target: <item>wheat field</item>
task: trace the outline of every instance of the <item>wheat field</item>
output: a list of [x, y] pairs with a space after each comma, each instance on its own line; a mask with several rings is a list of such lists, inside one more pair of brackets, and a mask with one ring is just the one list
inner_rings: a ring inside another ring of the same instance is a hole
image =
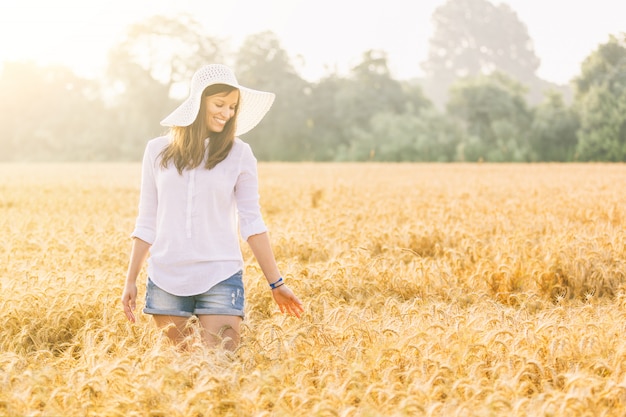
[[147, 316], [140, 313], [145, 292], [145, 271], [139, 281], [138, 324], [127, 323], [119, 304], [137, 206], [140, 165], [121, 164], [0, 164], [0, 314], [0, 416], [364, 416], [622, 416], [626, 414], [626, 307], [625, 198], [626, 166], [621, 164], [356, 164], [260, 163], [261, 203], [279, 265], [290, 286], [306, 305], [302, 319], [280, 315], [250, 251], [244, 246], [247, 305], [241, 345], [235, 352], [205, 349], [195, 338], [187, 352], [168, 345]]

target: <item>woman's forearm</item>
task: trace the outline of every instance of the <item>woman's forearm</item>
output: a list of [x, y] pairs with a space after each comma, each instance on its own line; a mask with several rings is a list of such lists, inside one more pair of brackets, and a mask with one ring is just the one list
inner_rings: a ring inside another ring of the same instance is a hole
[[[281, 277], [270, 243], [268, 232], [263, 233], [250, 236], [247, 241], [269, 284], [277, 282]], [[281, 312], [300, 317], [304, 309], [302, 303], [285, 283], [281, 283], [276, 287], [271, 289], [271, 293]]]
[[133, 240], [126, 280], [131, 283], [135, 283], [144, 263], [148, 256], [151, 245], [148, 243], [140, 239], [135, 237]]
[[247, 241], [260, 267], [269, 284], [275, 282], [281, 278], [281, 275], [276, 262], [271, 246], [268, 233], [265, 232], [260, 234], [256, 234], [249, 237]]

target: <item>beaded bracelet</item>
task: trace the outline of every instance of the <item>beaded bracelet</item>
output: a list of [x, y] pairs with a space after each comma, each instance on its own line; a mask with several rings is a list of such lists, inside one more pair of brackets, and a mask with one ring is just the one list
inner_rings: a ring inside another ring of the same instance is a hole
[[270, 283], [269, 285], [272, 290], [273, 290], [283, 285], [285, 285], [284, 284], [282, 276], [280, 279], [273, 283]]

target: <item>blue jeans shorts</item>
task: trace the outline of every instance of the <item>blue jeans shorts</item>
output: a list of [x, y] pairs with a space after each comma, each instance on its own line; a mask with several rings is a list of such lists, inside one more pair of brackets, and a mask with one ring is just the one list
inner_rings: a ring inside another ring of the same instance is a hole
[[196, 315], [224, 315], [244, 317], [244, 290], [241, 270], [227, 279], [217, 284], [206, 292], [198, 295], [190, 296], [178, 296], [167, 292], [158, 287], [149, 278], [147, 283], [145, 307], [142, 311], [147, 314], [189, 317]]

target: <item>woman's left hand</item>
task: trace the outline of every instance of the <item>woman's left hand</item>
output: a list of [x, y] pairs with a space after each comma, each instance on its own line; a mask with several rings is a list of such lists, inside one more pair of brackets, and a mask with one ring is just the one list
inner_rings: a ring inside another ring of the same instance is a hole
[[301, 313], [304, 312], [304, 309], [301, 301], [298, 299], [287, 285], [282, 285], [277, 288], [271, 290], [273, 297], [279, 308], [282, 313], [286, 313], [300, 318]]

